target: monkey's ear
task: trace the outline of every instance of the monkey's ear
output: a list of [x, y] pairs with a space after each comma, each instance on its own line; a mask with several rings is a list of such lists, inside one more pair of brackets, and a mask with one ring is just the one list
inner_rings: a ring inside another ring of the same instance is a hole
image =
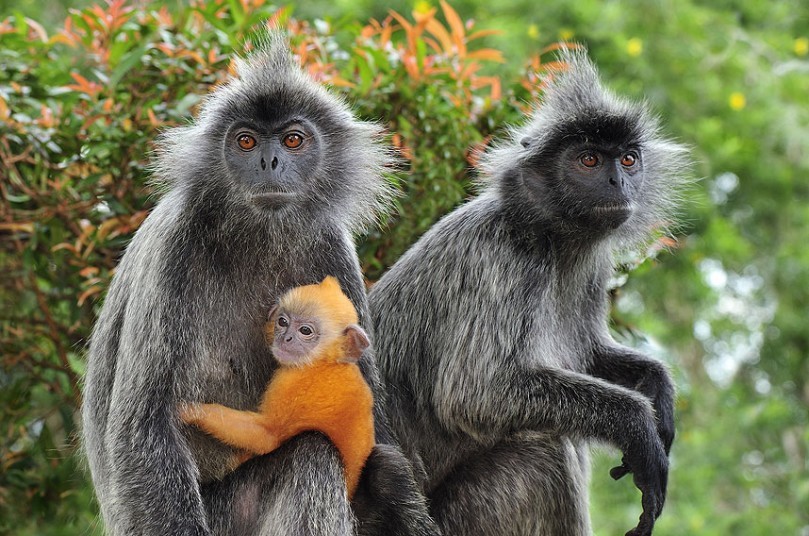
[[522, 138], [520, 142], [523, 148], [527, 148], [531, 145], [532, 141], [531, 137], [525, 136], [527, 137]]
[[269, 311], [267, 318], [268, 321], [272, 320], [272, 319], [277, 311], [279, 306], [276, 302], [271, 308]]
[[345, 354], [341, 361], [346, 362], [357, 362], [360, 358], [364, 350], [370, 346], [370, 341], [366, 332], [358, 324], [350, 324], [343, 332], [346, 341], [344, 346]]

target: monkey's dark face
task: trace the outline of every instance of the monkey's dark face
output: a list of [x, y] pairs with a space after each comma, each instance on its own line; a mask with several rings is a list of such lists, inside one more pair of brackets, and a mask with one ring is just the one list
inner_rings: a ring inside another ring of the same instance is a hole
[[246, 121], [237, 121], [228, 130], [225, 136], [225, 159], [230, 175], [245, 187], [250, 201], [257, 206], [266, 209], [276, 209], [288, 205], [305, 196], [311, 187], [311, 183], [320, 166], [322, 151], [318, 130], [312, 123], [302, 118], [294, 118], [286, 121], [261, 125]]
[[544, 154], [529, 161], [525, 184], [538, 204], [550, 204], [554, 214], [568, 224], [592, 231], [610, 231], [618, 228], [629, 219], [636, 208], [636, 202], [644, 180], [642, 156], [640, 148], [630, 143], [603, 143], [579, 142], [562, 149], [555, 157]]
[[272, 350], [275, 357], [282, 365], [302, 365], [309, 362], [322, 338], [321, 325], [316, 319], [301, 316], [282, 311], [276, 317]]
[[643, 180], [642, 160], [639, 149], [627, 147], [584, 146], [572, 148], [564, 153], [559, 187], [561, 195], [560, 200], [567, 216], [585, 226], [592, 228], [603, 228], [609, 230], [617, 228], [629, 218], [635, 208], [635, 198]]

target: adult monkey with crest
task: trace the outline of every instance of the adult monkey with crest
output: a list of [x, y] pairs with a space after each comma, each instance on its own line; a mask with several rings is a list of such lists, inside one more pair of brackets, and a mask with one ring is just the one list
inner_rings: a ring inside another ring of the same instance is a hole
[[610, 473], [616, 479], [630, 472], [642, 495], [642, 514], [632, 536], [650, 535], [664, 502], [668, 472], [668, 454], [674, 435], [672, 379], [662, 364], [614, 341], [608, 330], [607, 283], [614, 270], [614, 251], [645, 243], [653, 229], [669, 219], [690, 162], [684, 148], [661, 136], [657, 122], [643, 107], [618, 98], [603, 88], [594, 67], [582, 52], [569, 52], [564, 56], [570, 68], [550, 83], [539, 109], [527, 125], [513, 132], [512, 140], [489, 152], [485, 169], [491, 181], [483, 193], [444, 218], [422, 237], [372, 288], [370, 299], [378, 361], [389, 395], [391, 421], [407, 455], [424, 469], [431, 513], [446, 534], [576, 536], [591, 534], [587, 494], [589, 467], [586, 444], [591, 440], [607, 442], [623, 451], [623, 463]]
[[[167, 131], [159, 141], [155, 173], [169, 188], [132, 240], [116, 272], [91, 339], [83, 405], [84, 443], [108, 535], [151, 535], [184, 536], [270, 534], [328, 535], [360, 533], [433, 534], [438, 533], [415, 486], [411, 468], [394, 445], [378, 445], [368, 460], [357, 497], [358, 527], [347, 499], [341, 461], [335, 449], [320, 434], [306, 434], [292, 440], [270, 455], [258, 457], [228, 474], [229, 447], [178, 420], [177, 407], [182, 402], [219, 403], [238, 409], [255, 409], [276, 366], [263, 334], [271, 304], [286, 290], [335, 276], [359, 313], [360, 323], [370, 329], [365, 290], [352, 236], [371, 222], [391, 194], [382, 172], [389, 153], [380, 143], [379, 126], [355, 120], [347, 106], [305, 75], [295, 63], [282, 36], [274, 33], [259, 50], [238, 65], [238, 76], [209, 95], [194, 123]], [[377, 443], [390, 443], [376, 366], [369, 351], [359, 363], [376, 396], [375, 416]]]

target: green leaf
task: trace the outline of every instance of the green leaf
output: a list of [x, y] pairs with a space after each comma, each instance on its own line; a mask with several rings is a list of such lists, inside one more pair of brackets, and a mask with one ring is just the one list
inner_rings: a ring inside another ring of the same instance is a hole
[[115, 67], [109, 77], [108, 85], [114, 87], [118, 85], [119, 83], [128, 72], [137, 65], [142, 64], [144, 53], [151, 48], [151, 44], [146, 42], [128, 52]]
[[245, 19], [245, 13], [241, 3], [239, 0], [228, 0], [229, 10], [230, 14], [233, 18], [238, 28], [243, 28], [244, 23]]

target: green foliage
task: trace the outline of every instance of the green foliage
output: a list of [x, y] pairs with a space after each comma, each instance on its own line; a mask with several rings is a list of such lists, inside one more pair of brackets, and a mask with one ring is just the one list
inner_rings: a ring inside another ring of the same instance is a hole
[[[78, 458], [73, 455], [77, 426], [78, 386], [83, 370], [83, 352], [95, 314], [96, 299], [106, 287], [124, 245], [146, 214], [148, 190], [144, 185], [147, 143], [155, 134], [155, 126], [183, 120], [188, 115], [189, 97], [203, 92], [227, 63], [200, 69], [193, 57], [175, 57], [162, 53], [156, 46], [175, 46], [174, 39], [187, 43], [187, 35], [160, 32], [153, 13], [134, 19], [131, 8], [109, 5], [109, 12], [88, 11], [72, 16], [64, 32], [49, 39], [42, 28], [26, 18], [13, 17], [0, 24], [0, 124], [3, 196], [0, 258], [5, 276], [0, 291], [5, 308], [2, 314], [3, 369], [0, 373], [0, 403], [5, 408], [2, 417], [0, 488], [0, 530], [30, 526], [36, 534], [54, 533], [47, 523], [55, 522], [65, 534], [87, 529], [93, 516], [92, 502]], [[205, 42], [191, 42], [197, 54], [207, 53]]]
[[[343, 93], [362, 117], [385, 123], [402, 156], [399, 205], [383, 229], [362, 238], [359, 252], [366, 275], [373, 281], [431, 224], [471, 194], [477, 151], [521, 116], [537, 93], [536, 73], [548, 65], [540, 47], [561, 38], [583, 41], [615, 90], [649, 100], [671, 132], [694, 147], [702, 182], [690, 194], [674, 253], [654, 247], [615, 294], [614, 323], [619, 335], [672, 364], [680, 391], [669, 500], [658, 527], [659, 534], [804, 534], [809, 532], [809, 337], [805, 320], [809, 304], [809, 81], [809, 5], [799, 0], [764, 4], [751, 0], [729, 2], [552, 0], [546, 2], [457, 0], [452, 6], [424, 1], [408, 16], [406, 3], [311, 1], [296, 7], [298, 19], [259, 0], [130, 5], [119, 0], [69, 13], [66, 23], [45, 29], [34, 20], [53, 20], [30, 2], [19, 0], [0, 23], [0, 213], [0, 344], [0, 533], [57, 535], [98, 532], [90, 485], [76, 446], [84, 349], [102, 297], [124, 247], [155, 201], [146, 170], [149, 150], [158, 129], [185, 122], [201, 98], [227, 75], [232, 54], [243, 52], [267, 18], [288, 27], [296, 55], [313, 76]], [[618, 457], [611, 450], [597, 456], [593, 472], [593, 517], [596, 534], [619, 534], [633, 525], [640, 511], [640, 498], [627, 479], [614, 483], [606, 474]], [[459, 13], [501, 33], [479, 33]]]

